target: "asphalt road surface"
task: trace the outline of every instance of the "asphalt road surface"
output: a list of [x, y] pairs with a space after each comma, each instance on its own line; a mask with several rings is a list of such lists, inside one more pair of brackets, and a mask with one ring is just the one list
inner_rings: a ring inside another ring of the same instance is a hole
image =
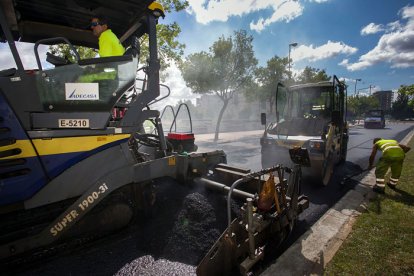
[[[190, 191], [184, 186], [163, 180], [155, 184], [159, 187], [160, 197], [158, 201], [157, 211], [164, 215], [151, 218], [148, 222], [135, 224], [107, 238], [92, 243], [85, 247], [73, 248], [57, 255], [48, 257], [40, 262], [14, 268], [11, 274], [30, 275], [178, 275], [191, 275], [195, 274], [196, 255], [203, 251], [199, 248], [192, 248], [186, 245], [186, 237], [180, 234], [184, 231], [189, 231], [196, 236], [206, 233], [204, 221], [215, 223], [225, 220], [225, 205], [221, 204], [224, 211], [216, 210], [208, 204], [210, 199], [203, 195], [199, 194], [197, 188]], [[357, 184], [356, 180], [350, 181], [343, 185], [339, 185], [343, 177], [357, 172], [367, 167], [368, 159], [372, 146], [372, 139], [376, 137], [389, 138], [400, 140], [413, 128], [414, 124], [388, 124], [385, 129], [365, 129], [360, 126], [355, 126], [350, 129], [347, 162], [337, 167], [330, 183], [325, 188], [305, 180], [302, 186], [302, 192], [310, 198], [310, 207], [300, 216], [297, 226], [287, 242], [277, 252], [267, 253], [263, 269], [269, 264], [313, 224], [350, 189]], [[259, 139], [261, 135], [260, 131], [242, 133], [222, 134], [223, 138], [217, 143], [213, 143], [211, 135], [200, 135], [195, 137], [200, 152], [221, 149], [226, 152], [228, 164], [252, 169], [252, 171], [261, 170], [261, 163]], [[218, 227], [214, 227], [203, 237], [210, 240], [223, 230]], [[187, 226], [192, 224], [185, 220], [180, 220], [180, 216], [197, 220], [197, 230]], [[201, 247], [205, 246], [202, 240], [194, 240], [191, 244], [197, 244]], [[193, 206], [202, 206], [202, 212], [194, 213]], [[169, 197], [173, 192], [176, 196], [172, 202]], [[185, 259], [186, 265], [179, 261]], [[178, 220], [173, 220], [174, 215]]]
[[[348, 181], [341, 185], [341, 180], [345, 177], [355, 174], [368, 167], [368, 161], [372, 148], [372, 142], [374, 138], [378, 137], [390, 139], [401, 140], [414, 128], [414, 123], [388, 123], [384, 129], [366, 129], [360, 125], [355, 125], [350, 128], [347, 157], [347, 162], [336, 167], [330, 182], [327, 186], [321, 186], [305, 178], [302, 183], [302, 193], [309, 197], [310, 202], [309, 207], [302, 213], [292, 235], [283, 247], [271, 256], [266, 256], [269, 258], [275, 258], [311, 227], [316, 221], [344, 195], [357, 184], [357, 180], [363, 178], [364, 173], [353, 178], [354, 180]], [[259, 139], [262, 134], [258, 133], [251, 135], [242, 136], [242, 133], [237, 133], [237, 141], [232, 143], [230, 139], [224, 142], [218, 142], [216, 147], [224, 150], [226, 152], [229, 164], [257, 170], [261, 169], [260, 148]], [[215, 144], [209, 141], [198, 144], [201, 149], [205, 149], [212, 148]], [[380, 154], [377, 154], [377, 160]]]

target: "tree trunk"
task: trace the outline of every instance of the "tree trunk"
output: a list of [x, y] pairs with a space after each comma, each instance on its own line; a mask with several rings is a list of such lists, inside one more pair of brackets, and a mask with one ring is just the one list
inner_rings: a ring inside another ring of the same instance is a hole
[[223, 105], [221, 109], [217, 120], [215, 132], [214, 142], [217, 142], [219, 138], [220, 126], [223, 115], [228, 105], [229, 101], [228, 99], [224, 100], [223, 101]]

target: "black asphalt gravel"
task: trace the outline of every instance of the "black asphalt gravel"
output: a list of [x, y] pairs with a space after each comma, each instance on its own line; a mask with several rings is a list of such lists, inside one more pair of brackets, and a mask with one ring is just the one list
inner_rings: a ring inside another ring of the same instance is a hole
[[201, 259], [215, 241], [221, 234], [217, 227], [211, 227], [217, 224], [216, 218], [213, 206], [209, 203], [205, 197], [199, 193], [191, 193], [184, 200], [183, 205], [175, 221], [174, 226], [168, 239], [163, 254], [167, 259], [175, 261], [176, 260], [188, 264], [197, 265]]
[[[140, 219], [125, 229], [119, 232], [102, 239], [69, 251], [61, 252], [57, 255], [49, 257], [41, 262], [12, 268], [5, 272], [14, 275], [168, 275], [195, 275], [196, 266], [219, 237], [226, 227], [226, 201], [225, 196], [210, 192], [201, 187], [182, 185], [171, 179], [162, 179], [153, 183], [157, 192], [157, 198], [150, 217]], [[231, 208], [237, 209], [235, 202]]]

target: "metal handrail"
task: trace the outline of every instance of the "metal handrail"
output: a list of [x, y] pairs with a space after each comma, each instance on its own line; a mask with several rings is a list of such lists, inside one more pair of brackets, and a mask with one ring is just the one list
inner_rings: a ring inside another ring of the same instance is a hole
[[190, 133], [192, 133], [192, 121], [190, 112], [187, 104], [183, 103], [181, 103], [178, 108], [176, 113], [174, 117], [174, 119], [170, 128], [170, 133], [173, 127], [174, 125], [175, 127], [175, 131], [176, 129], [176, 119], [182, 106], [185, 106], [186, 107], [190, 122]]
[[42, 68], [38, 52], [38, 46], [41, 44], [45, 44], [53, 42], [63, 41], [67, 44], [68, 44], [71, 50], [72, 50], [76, 57], [77, 63], [80, 59], [80, 58], [79, 54], [69, 40], [64, 37], [53, 37], [55, 38], [50, 38], [38, 40], [35, 44], [34, 49], [36, 60], [38, 67], [41, 72]]

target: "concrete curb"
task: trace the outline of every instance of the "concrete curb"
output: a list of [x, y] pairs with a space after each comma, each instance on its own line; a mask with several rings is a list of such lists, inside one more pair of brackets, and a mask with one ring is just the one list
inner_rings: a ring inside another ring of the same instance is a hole
[[[260, 275], [311, 275], [315, 274], [319, 275], [323, 274], [324, 269], [328, 263], [333, 257], [349, 234], [356, 219], [368, 206], [370, 200], [377, 195], [371, 190], [375, 182], [374, 168], [364, 177], [354, 189], [350, 191], [318, 220], [309, 230], [305, 233], [268, 268]], [[411, 131], [400, 143], [407, 144], [414, 135], [414, 131]]]

